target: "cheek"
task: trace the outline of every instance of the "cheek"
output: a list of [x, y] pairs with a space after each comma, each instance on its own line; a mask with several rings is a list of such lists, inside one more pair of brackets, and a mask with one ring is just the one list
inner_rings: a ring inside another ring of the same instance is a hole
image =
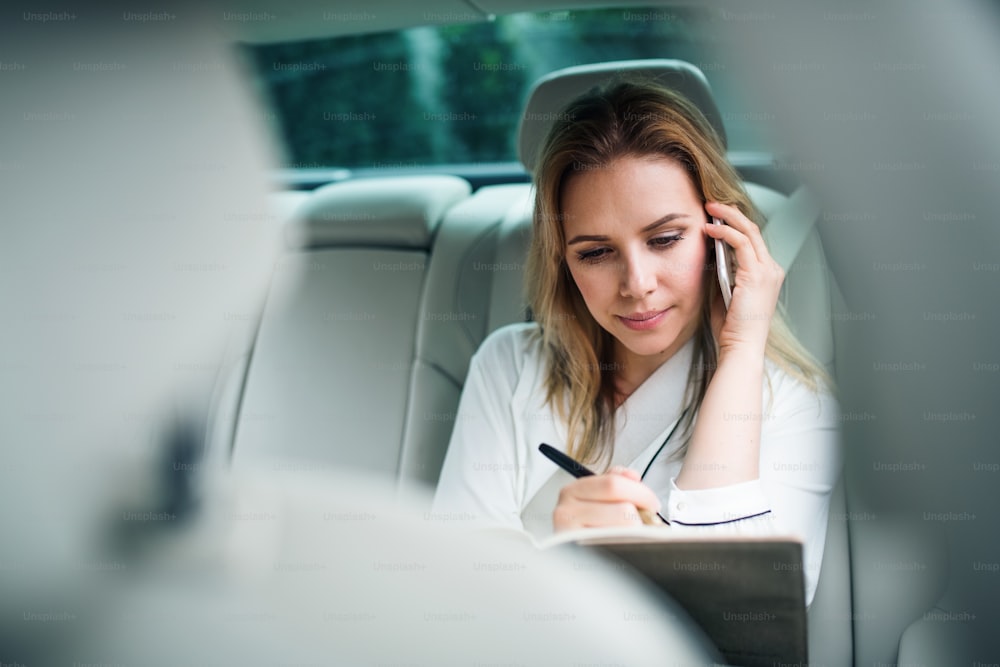
[[677, 249], [664, 258], [663, 269], [664, 275], [676, 284], [686, 284], [696, 280], [701, 280], [701, 276], [705, 269], [705, 264], [709, 258], [707, 246], [703, 243], [690, 243]]
[[602, 287], [606, 287], [608, 281], [599, 280], [597, 275], [599, 272], [570, 268], [570, 275], [585, 303], [589, 305], [602, 300]]
[[683, 255], [678, 254], [671, 266], [671, 279], [674, 285], [685, 293], [695, 295], [700, 295], [702, 289], [706, 267], [709, 257], [705, 241], [700, 243], [690, 244]]

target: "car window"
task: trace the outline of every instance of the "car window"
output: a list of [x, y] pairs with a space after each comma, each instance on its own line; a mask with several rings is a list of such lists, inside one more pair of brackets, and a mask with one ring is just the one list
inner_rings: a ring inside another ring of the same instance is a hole
[[713, 39], [713, 22], [725, 18], [703, 8], [641, 8], [513, 14], [485, 22], [425, 27], [401, 31], [298, 42], [245, 46], [262, 87], [271, 101], [273, 112], [267, 115], [285, 141], [288, 168], [346, 167], [395, 169], [447, 164], [491, 164], [517, 161], [516, 140], [519, 116], [534, 81], [552, 71], [573, 65], [638, 58], [680, 58], [698, 65], [707, 75], [723, 113], [731, 152], [764, 150], [767, 121], [773, 116], [742, 107], [738, 82], [729, 78], [729, 65], [718, 56]]

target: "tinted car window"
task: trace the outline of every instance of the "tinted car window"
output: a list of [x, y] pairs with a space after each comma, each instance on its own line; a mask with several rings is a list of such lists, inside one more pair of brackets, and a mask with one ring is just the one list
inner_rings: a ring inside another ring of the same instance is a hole
[[259, 80], [272, 102], [271, 119], [286, 142], [288, 167], [408, 168], [429, 165], [516, 162], [516, 133], [521, 110], [534, 80], [556, 69], [587, 63], [642, 58], [680, 58], [698, 65], [710, 80], [725, 119], [731, 151], [761, 150], [769, 114], [746, 109], [739, 102], [738, 82], [729, 80], [727, 63], [714, 55], [712, 23], [726, 17], [698, 8], [649, 9], [641, 8], [508, 15], [488, 22], [440, 26], [302, 42], [247, 46]]

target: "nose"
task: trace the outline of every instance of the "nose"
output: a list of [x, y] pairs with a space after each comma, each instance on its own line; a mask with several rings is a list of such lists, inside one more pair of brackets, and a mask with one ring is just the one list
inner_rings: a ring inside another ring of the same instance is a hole
[[620, 292], [621, 296], [628, 298], [641, 299], [655, 290], [657, 282], [655, 268], [651, 258], [642, 256], [639, 252], [624, 257], [621, 265]]

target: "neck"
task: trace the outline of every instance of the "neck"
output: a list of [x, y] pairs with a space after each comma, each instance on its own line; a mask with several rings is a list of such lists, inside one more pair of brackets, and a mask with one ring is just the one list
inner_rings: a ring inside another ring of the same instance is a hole
[[658, 353], [649, 355], [639, 355], [629, 350], [616, 341], [614, 356], [616, 365], [615, 385], [616, 389], [616, 407], [623, 402], [661, 366], [675, 355], [693, 337], [693, 332], [684, 336], [680, 336], [666, 349]]

